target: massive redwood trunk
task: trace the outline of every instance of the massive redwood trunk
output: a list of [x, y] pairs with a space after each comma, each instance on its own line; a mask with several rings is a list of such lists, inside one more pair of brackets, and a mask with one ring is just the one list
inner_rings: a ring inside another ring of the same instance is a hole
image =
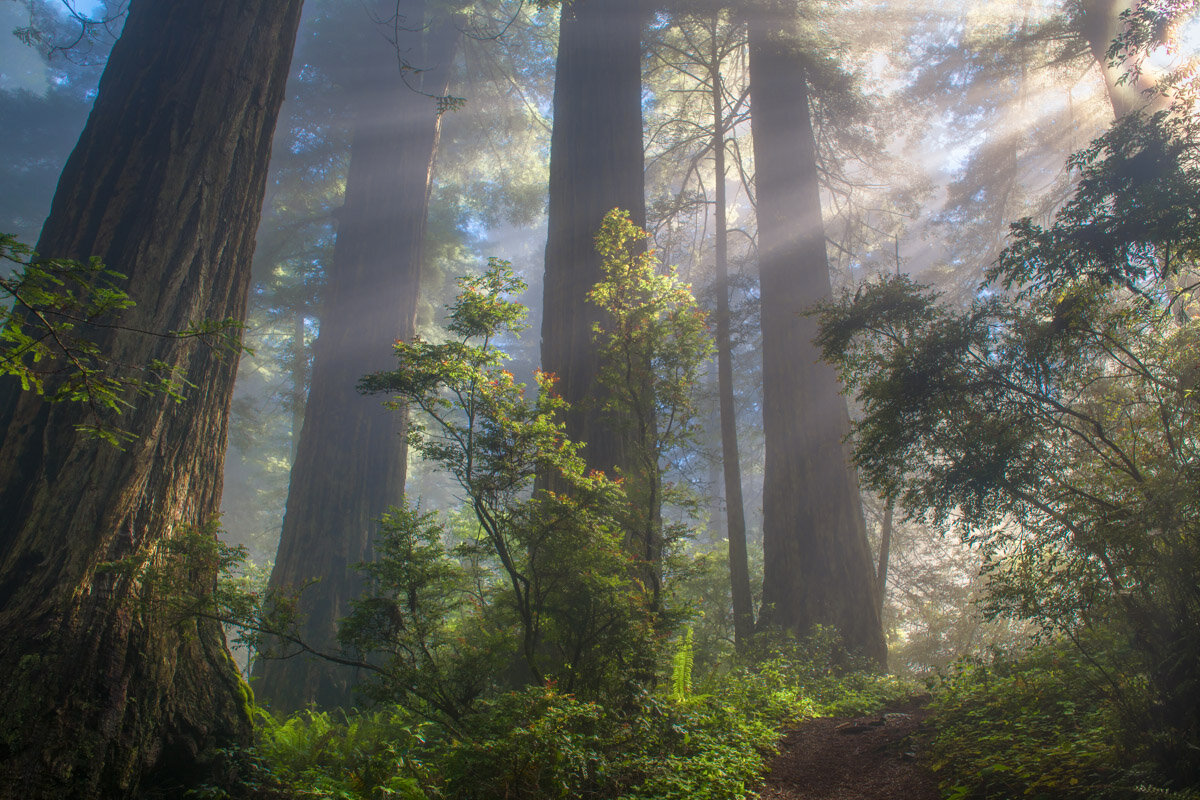
[[585, 295], [602, 278], [601, 263], [593, 242], [605, 214], [615, 207], [629, 211], [634, 224], [645, 226], [644, 177], [641, 102], [641, 30], [644, 17], [640, 0], [578, 0], [563, 5], [555, 82], [549, 188], [548, 242], [546, 250], [542, 332], [542, 368], [558, 376], [557, 390], [572, 407], [567, 416], [567, 434], [572, 440], [587, 443], [583, 454], [591, 467], [609, 471], [616, 466], [628, 466], [629, 455], [613, 425], [600, 414], [596, 377], [599, 364], [592, 331], [601, 316]]
[[585, 296], [602, 277], [601, 260], [594, 246], [605, 214], [616, 207], [628, 211], [635, 225], [645, 226], [644, 173], [641, 103], [641, 31], [645, 16], [643, 0], [577, 0], [563, 5], [556, 67], [549, 183], [549, 207], [541, 337], [542, 369], [557, 376], [557, 390], [570, 406], [565, 418], [568, 438], [585, 444], [583, 455], [589, 467], [613, 474], [616, 467], [624, 472], [628, 493], [646, 507], [632, 509], [626, 528], [625, 550], [638, 562], [634, 575], [644, 588], [651, 606], [657, 609], [661, 588], [662, 537], [658, 469], [645, 465], [647, 443], [635, 444], [630, 428], [603, 411], [605, 394], [597, 379], [601, 361], [592, 330], [603, 316]]
[[[128, 276], [127, 289], [139, 304], [122, 319], [127, 328], [95, 331], [103, 353], [115, 361], [137, 366], [161, 359], [193, 385], [179, 405], [164, 397], [136, 398], [120, 423], [137, 436], [123, 452], [75, 430], [86, 418], [78, 406], [48, 405], [7, 380], [0, 385], [0, 676], [0, 700], [5, 722], [0, 739], [0, 796], [16, 798], [126, 798], [148, 784], [186, 780], [212, 748], [248, 742], [251, 724], [245, 693], [216, 621], [183, 619], [138, 602], [139, 581], [129, 573], [100, 570], [101, 562], [164, 563], [163, 542], [217, 518], [230, 398], [237, 360], [196, 341], [135, 332], [179, 330], [200, 319], [242, 319], [272, 137], [300, 15], [301, 0], [133, 0], [122, 37], [112, 51], [92, 114], [61, 178], [37, 249], [45, 256], [84, 258], [95, 255]], [[213, 574], [192, 574], [196, 590], [212, 587]]]
[[[430, 179], [441, 121], [432, 95], [444, 96], [457, 30], [448, 19], [426, 20], [424, 1], [403, 3], [400, 42], [387, 40], [398, 27], [375, 24], [355, 5], [353, 23], [362, 28], [361, 48], [356, 52], [356, 69], [345, 77], [355, 116], [345, 202], [338, 214], [337, 240], [320, 311], [320, 330], [314, 349], [311, 384], [291, 479], [280, 544], [270, 583], [277, 590], [305, 588], [301, 594], [299, 634], [311, 648], [338, 653], [337, 626], [362, 588], [356, 565], [369, 559], [376, 521], [388, 507], [402, 501], [408, 453], [403, 435], [404, 415], [383, 408], [378, 397], [359, 396], [355, 384], [367, 373], [394, 368], [393, 341], [413, 337]], [[260, 659], [256, 668], [258, 696], [275, 711], [290, 712], [312, 703], [325, 708], [351, 705], [355, 670], [276, 644], [268, 655], [289, 657]], [[375, 19], [389, 21], [397, 6], [389, 0], [373, 9]], [[422, 72], [400, 73], [399, 55]]]
[[848, 415], [834, 368], [822, 362], [813, 343], [817, 322], [802, 312], [831, 295], [804, 56], [794, 33], [794, 10], [756, 13], [750, 21], [750, 67], [759, 243], [763, 358], [765, 462], [764, 491], [764, 583], [760, 627], [779, 627], [802, 635], [818, 624], [837, 626], [849, 648], [882, 663], [886, 656], [872, 565], [855, 474], [842, 441], [848, 430]]

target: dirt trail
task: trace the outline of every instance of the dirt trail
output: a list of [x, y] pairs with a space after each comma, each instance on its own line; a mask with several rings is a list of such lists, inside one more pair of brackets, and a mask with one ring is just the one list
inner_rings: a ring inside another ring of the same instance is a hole
[[794, 729], [786, 731], [760, 793], [761, 800], [938, 800], [935, 780], [918, 762], [916, 733], [925, 717], [924, 700], [914, 700], [888, 709], [884, 713], [858, 718], [831, 718], [807, 720]]

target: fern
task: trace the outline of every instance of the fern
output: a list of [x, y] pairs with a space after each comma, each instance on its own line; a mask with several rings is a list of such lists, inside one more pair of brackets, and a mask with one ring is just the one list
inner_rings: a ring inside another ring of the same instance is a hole
[[691, 627], [686, 627], [678, 648], [673, 657], [672, 662], [671, 697], [677, 701], [682, 701], [691, 695], [692, 689], [692, 676], [694, 656], [693, 649], [693, 632]]

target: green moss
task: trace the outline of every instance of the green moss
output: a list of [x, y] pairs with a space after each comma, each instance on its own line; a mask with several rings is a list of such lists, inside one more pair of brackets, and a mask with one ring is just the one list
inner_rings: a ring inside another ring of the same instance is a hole
[[253, 691], [246, 680], [239, 675], [238, 678], [238, 688], [241, 701], [243, 714], [249, 719], [253, 719], [255, 706], [255, 700]]
[[241, 673], [229, 650], [225, 648], [224, 653], [228, 668], [235, 677], [241, 706], [241, 712], [245, 720], [254, 721], [256, 705], [253, 690]]

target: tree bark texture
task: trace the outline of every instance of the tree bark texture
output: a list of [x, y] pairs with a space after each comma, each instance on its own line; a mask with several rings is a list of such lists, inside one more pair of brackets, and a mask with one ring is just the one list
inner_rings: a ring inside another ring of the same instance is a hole
[[803, 635], [816, 624], [836, 626], [849, 648], [882, 663], [886, 656], [873, 570], [855, 472], [849, 464], [843, 440], [848, 431], [848, 416], [834, 368], [821, 361], [813, 342], [817, 323], [802, 312], [831, 295], [805, 64], [788, 12], [763, 12], [750, 20], [750, 60], [753, 138], [758, 216], [763, 358], [765, 462], [764, 491], [764, 584], [759, 626], [781, 628]]
[[585, 296], [604, 275], [594, 241], [606, 213], [616, 207], [628, 211], [634, 224], [645, 227], [643, 127], [641, 109], [641, 33], [646, 14], [643, 0], [575, 0], [562, 6], [556, 67], [549, 183], [549, 206], [541, 339], [542, 369], [557, 376], [556, 391], [567, 401], [566, 432], [569, 439], [586, 444], [582, 454], [589, 467], [612, 475], [617, 467], [624, 472], [630, 497], [642, 499], [642, 508], [633, 508], [623, 546], [635, 561], [634, 576], [646, 593], [650, 609], [659, 611], [662, 543], [660, 478], [657, 466], [647, 467], [649, 441], [635, 442], [633, 429], [653, 430], [654, 419], [615, 420], [602, 409], [607, 396], [598, 381], [600, 356], [592, 331], [603, 315]]
[[[270, 582], [271, 589], [300, 593], [298, 633], [308, 646], [322, 652], [338, 653], [337, 626], [363, 590], [357, 564], [370, 560], [377, 521], [387, 508], [402, 501], [406, 473], [405, 414], [383, 408], [379, 398], [359, 395], [356, 382], [370, 372], [396, 368], [392, 342], [414, 336], [424, 234], [433, 163], [441, 122], [433, 96], [444, 96], [458, 32], [449, 19], [426, 20], [424, 0], [404, 3], [401, 36], [399, 43], [387, 40], [396, 27], [376, 24], [356, 6], [352, 6], [364, 34], [356, 72], [348, 76], [355, 116], [345, 202], [337, 217], [337, 237], [321, 308], [319, 332], [314, 348], [311, 384], [292, 473], [280, 543]], [[291, 712], [312, 703], [323, 708], [350, 706], [357, 670], [276, 643], [255, 668], [257, 695], [275, 712]], [[388, 20], [397, 9], [394, 2], [379, 2], [375, 19]], [[398, 59], [402, 56], [422, 72], [401, 72]]]
[[610, 471], [617, 466], [626, 466], [630, 456], [616, 431], [600, 414], [601, 399], [597, 388], [598, 357], [592, 330], [601, 315], [585, 296], [603, 275], [594, 240], [605, 214], [616, 206], [629, 211], [634, 224], [645, 226], [644, 177], [641, 102], [641, 29], [644, 16], [639, 0], [577, 0], [563, 5], [556, 69], [549, 185], [549, 211], [541, 340], [543, 369], [558, 376], [557, 390], [571, 406], [566, 418], [567, 434], [572, 440], [587, 443], [583, 454], [590, 467]]
[[[193, 385], [179, 404], [161, 395], [135, 399], [119, 423], [137, 437], [123, 451], [75, 430], [88, 416], [77, 405], [47, 404], [9, 380], [0, 384], [0, 676], [0, 706], [5, 717], [0, 742], [0, 796], [15, 798], [124, 798], [149, 785], [187, 780], [215, 747], [248, 743], [251, 728], [247, 689], [237, 673], [217, 621], [157, 614], [138, 599], [147, 589], [132, 572], [104, 571], [102, 562], [161, 563], [166, 540], [217, 520], [228, 414], [237, 359], [193, 339], [146, 335], [132, 329], [167, 333], [203, 319], [243, 318], [272, 138], [300, 16], [301, 0], [133, 0], [122, 36], [112, 51], [90, 119], [62, 174], [37, 250], [46, 257], [100, 258], [129, 277], [125, 287], [139, 304], [121, 318], [124, 328], [95, 330], [102, 352], [115, 362], [137, 366], [161, 359]], [[198, 591], [212, 588], [215, 575], [202, 572], [192, 577]]]

